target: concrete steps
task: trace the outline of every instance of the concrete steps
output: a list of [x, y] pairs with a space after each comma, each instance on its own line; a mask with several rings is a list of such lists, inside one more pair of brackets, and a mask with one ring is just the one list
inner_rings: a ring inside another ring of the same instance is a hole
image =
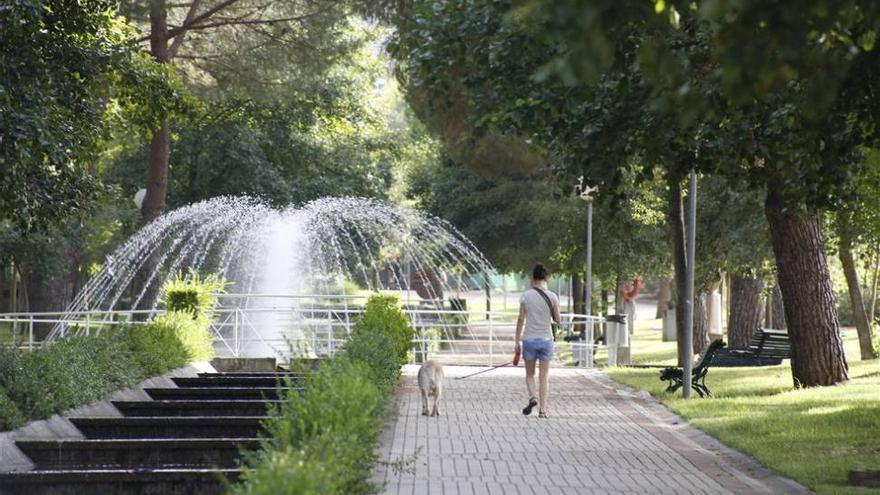
[[[178, 387], [202, 388], [211, 387], [229, 388], [232, 387], [254, 387], [258, 388], [286, 386], [287, 380], [277, 376], [205, 376], [203, 377], [176, 377], [172, 379]], [[290, 379], [290, 383], [296, 384], [299, 380], [295, 377]]]
[[193, 417], [134, 417], [112, 418], [73, 418], [69, 420], [89, 439], [165, 438], [257, 438], [263, 430], [262, 423], [268, 416], [195, 416]]
[[4, 495], [100, 495], [123, 494], [156, 495], [199, 495], [222, 494], [227, 482], [235, 482], [242, 473], [242, 469], [197, 469], [176, 468], [170, 469], [135, 470], [46, 470], [38, 472], [8, 473], [0, 475], [0, 486]]
[[119, 493], [143, 495], [223, 494], [226, 479], [236, 480], [242, 471], [241, 461], [242, 451], [259, 449], [263, 424], [272, 406], [279, 404], [286, 393], [298, 391], [300, 387], [286, 387], [303, 377], [291, 373], [249, 372], [237, 371], [233, 373], [204, 373], [191, 377], [171, 377], [176, 387], [142, 389], [153, 400], [112, 401], [123, 417], [70, 418], [70, 423], [83, 433], [84, 439], [24, 439], [16, 441], [16, 445], [36, 465], [33, 471], [0, 474], [0, 493], [12, 495], [90, 495]]
[[216, 373], [203, 372], [198, 374], [199, 377], [211, 378], [216, 377], [242, 377], [246, 378], [251, 377], [261, 377], [284, 378], [292, 378], [290, 379], [303, 378], [302, 374], [294, 372], [238, 372]]
[[261, 400], [152, 400], [150, 401], [114, 401], [113, 405], [126, 416], [135, 417], [182, 416], [263, 416], [267, 415], [269, 408], [272, 404], [279, 404], [281, 401]]
[[254, 450], [259, 447], [259, 440], [255, 438], [188, 438], [184, 439], [170, 438], [166, 439], [102, 439], [43, 441], [18, 441], [17, 446], [41, 469], [66, 469], [103, 468], [134, 469], [183, 466], [208, 468], [213, 467], [227, 468], [238, 467], [239, 452], [243, 449]]
[[279, 400], [284, 392], [299, 390], [298, 388], [288, 388], [282, 389], [274, 387], [210, 387], [206, 388], [194, 387], [180, 387], [178, 388], [145, 388], [145, 392], [154, 400], [187, 400], [191, 401], [206, 400]]

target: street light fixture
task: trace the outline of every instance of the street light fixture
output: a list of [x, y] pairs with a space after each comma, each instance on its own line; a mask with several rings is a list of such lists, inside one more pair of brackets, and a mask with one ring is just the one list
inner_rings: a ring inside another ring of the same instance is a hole
[[142, 210], [143, 202], [147, 192], [145, 188], [141, 188], [134, 194], [133, 201], [138, 210]]

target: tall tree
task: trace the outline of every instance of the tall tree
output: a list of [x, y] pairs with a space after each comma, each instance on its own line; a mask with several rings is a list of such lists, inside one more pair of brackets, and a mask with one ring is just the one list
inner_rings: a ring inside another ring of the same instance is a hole
[[[838, 255], [843, 269], [853, 314], [853, 318], [857, 331], [859, 339], [861, 359], [864, 360], [877, 358], [873, 343], [873, 326], [867, 314], [865, 307], [853, 252], [853, 246], [852, 233], [842, 226], [837, 228], [839, 233]], [[838, 223], [844, 223], [845, 220], [838, 218]]]
[[863, 157], [864, 165], [858, 175], [854, 192], [851, 198], [839, 205], [832, 220], [838, 237], [837, 250], [846, 281], [854, 321], [859, 337], [861, 359], [877, 359], [874, 343], [873, 317], [869, 315], [865, 306], [855, 256], [857, 249], [862, 246], [874, 246], [880, 238], [880, 200], [877, 195], [880, 190], [880, 161], [875, 150], [865, 150]]
[[[282, 67], [299, 76], [313, 71], [318, 76], [354, 39], [344, 36], [343, 30], [348, 24], [349, 7], [345, 2], [330, 0], [272, 0], [265, 2], [254, 0], [198, 0], [170, 3], [165, 0], [150, 0], [146, 9], [138, 2], [126, 3], [124, 11], [141, 29], [140, 42], [149, 42], [150, 52], [156, 61], [162, 64], [174, 63], [189, 78], [210, 85], [222, 78], [233, 79], [252, 88], [284, 84], [290, 77]], [[162, 214], [166, 208], [169, 164], [171, 149], [171, 120], [165, 117], [152, 131], [148, 151], [148, 169], [146, 189], [142, 210], [144, 220], [148, 221]]]

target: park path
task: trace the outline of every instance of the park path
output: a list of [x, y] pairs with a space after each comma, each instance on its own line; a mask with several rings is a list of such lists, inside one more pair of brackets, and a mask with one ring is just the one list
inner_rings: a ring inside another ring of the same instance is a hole
[[485, 368], [454, 366], [446, 368], [447, 379], [441, 418], [422, 417], [415, 366], [404, 367], [402, 381], [380, 439], [380, 465], [373, 480], [384, 485], [383, 493], [414, 495], [502, 494], [506, 495], [616, 493], [722, 494], [733, 493], [810, 493], [798, 484], [771, 474], [752, 459], [726, 447], [705, 434], [689, 426], [645, 393], [636, 393], [594, 370], [556, 368], [551, 371], [551, 403], [549, 419], [538, 419], [536, 409], [531, 416], [523, 416], [524, 397], [523, 368], [503, 368], [463, 380], [456, 378]]

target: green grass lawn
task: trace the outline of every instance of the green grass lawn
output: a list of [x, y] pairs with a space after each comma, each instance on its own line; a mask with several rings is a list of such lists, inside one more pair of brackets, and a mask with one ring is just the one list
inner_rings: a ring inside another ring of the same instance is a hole
[[[613, 379], [636, 388], [649, 391], [673, 411], [724, 443], [754, 457], [769, 468], [823, 494], [857, 494], [880, 493], [880, 489], [852, 488], [845, 485], [847, 473], [850, 469], [880, 470], [880, 361], [860, 361], [855, 330], [847, 327], [844, 332], [851, 379], [846, 385], [798, 390], [793, 389], [788, 361], [781, 366], [742, 368], [711, 368], [706, 381], [716, 398], [686, 400], [665, 393], [656, 369], [621, 368], [604, 370]], [[633, 362], [673, 363], [675, 356], [675, 342], [662, 343], [660, 332], [655, 329], [660, 320], [639, 322], [633, 344]]]

